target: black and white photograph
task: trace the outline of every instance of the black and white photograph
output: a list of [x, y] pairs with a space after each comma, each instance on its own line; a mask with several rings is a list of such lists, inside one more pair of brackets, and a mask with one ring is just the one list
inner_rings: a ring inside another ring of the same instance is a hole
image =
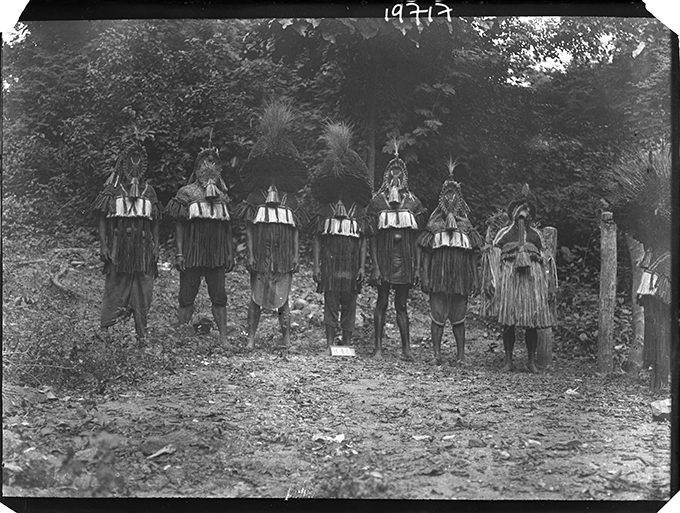
[[672, 237], [678, 173], [677, 36], [639, 2], [590, 12], [567, 4], [535, 9], [438, 1], [345, 5], [184, 3], [107, 8], [107, 2], [86, 4], [83, 10], [27, 9], [12, 30], [2, 32], [2, 501], [50, 498], [266, 499], [280, 505], [326, 499], [400, 499], [430, 501], [483, 501], [496, 510], [506, 501], [572, 501], [577, 511], [622, 500], [623, 510], [657, 511], [679, 490], [671, 397], [677, 398], [677, 237]]

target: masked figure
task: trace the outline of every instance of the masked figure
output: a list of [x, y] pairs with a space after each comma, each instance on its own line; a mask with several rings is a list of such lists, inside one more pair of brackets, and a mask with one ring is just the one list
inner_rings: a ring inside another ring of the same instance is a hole
[[335, 338], [337, 329], [342, 328], [342, 345], [350, 345], [355, 325], [357, 297], [362, 285], [367, 251], [367, 227], [365, 209], [371, 198], [371, 189], [368, 177], [368, 169], [357, 153], [350, 149], [351, 129], [342, 123], [332, 123], [327, 126], [323, 137], [329, 149], [311, 186], [312, 194], [321, 206], [313, 225], [315, 233], [314, 246], [314, 279], [318, 284], [318, 291], [324, 293], [324, 321], [328, 354]]
[[175, 265], [180, 273], [178, 320], [182, 324], [190, 324], [194, 311], [194, 303], [203, 277], [205, 280], [212, 305], [212, 314], [217, 325], [221, 344], [229, 348], [226, 332], [227, 321], [225, 279], [225, 274], [231, 271], [234, 265], [232, 233], [228, 208], [229, 198], [227, 194], [227, 187], [221, 176], [222, 168], [218, 150], [214, 148], [202, 149], [197, 157], [193, 172], [188, 181], [169, 202], [166, 208], [166, 214], [176, 219], [175, 236], [176, 250]]
[[671, 301], [671, 214], [672, 210], [671, 187], [671, 150], [669, 145], [661, 148], [638, 154], [622, 159], [622, 163], [611, 171], [613, 175], [607, 182], [612, 211], [617, 225], [632, 237], [644, 245], [645, 253], [637, 265], [643, 269], [642, 279], [636, 292], [636, 300], [644, 309], [644, 335], [643, 360], [644, 365], [652, 368], [650, 384], [653, 391], [666, 386], [669, 380], [671, 352], [671, 320], [677, 313]]
[[381, 187], [373, 197], [368, 208], [368, 214], [373, 224], [373, 236], [371, 240], [371, 256], [373, 268], [371, 283], [377, 287], [378, 296], [374, 313], [375, 345], [374, 358], [382, 358], [382, 341], [390, 290], [394, 287], [396, 318], [402, 342], [402, 358], [408, 361], [414, 361], [410, 348], [409, 325], [407, 306], [408, 292], [411, 286], [419, 284], [420, 250], [415, 243], [420, 229], [425, 223], [426, 210], [418, 199], [408, 188], [408, 177], [406, 165], [398, 155], [398, 141], [392, 140], [395, 157], [387, 165]]
[[422, 290], [430, 295], [431, 321], [431, 330], [434, 358], [430, 363], [441, 364], [441, 342], [446, 321], [450, 320], [457, 347], [457, 358], [460, 363], [465, 362], [465, 319], [468, 296], [478, 292], [477, 253], [483, 241], [468, 219], [469, 208], [462, 195], [459, 183], [454, 180], [453, 175], [456, 163], [449, 161], [449, 176], [443, 185], [438, 203], [417, 243], [423, 249]]
[[145, 149], [136, 142], [124, 150], [117, 160], [115, 169], [107, 181], [104, 189], [95, 200], [94, 209], [99, 215], [100, 257], [105, 264], [104, 269], [106, 280], [101, 315], [101, 328], [110, 327], [122, 316], [131, 310], [134, 318], [136, 332], [139, 339], [146, 338], [148, 312], [151, 304], [154, 280], [157, 275], [157, 263], [159, 252], [159, 220], [161, 216], [161, 206], [151, 185], [146, 180], [147, 156]]
[[548, 264], [542, 252], [543, 248], [542, 234], [532, 225], [535, 212], [535, 201], [530, 193], [528, 185], [524, 185], [520, 196], [509, 204], [507, 213], [510, 220], [509, 224], [498, 232], [493, 242], [501, 251], [498, 289], [494, 291], [498, 296], [498, 321], [502, 326], [506, 362], [503, 370], [509, 371], [513, 369], [512, 356], [515, 340], [515, 326], [525, 327], [525, 336], [528, 352], [528, 368], [533, 373], [537, 373], [535, 358], [538, 339], [537, 328], [544, 328], [552, 326], [553, 321], [548, 301], [549, 297]]
[[287, 348], [290, 343], [290, 329], [289, 296], [293, 274], [299, 269], [299, 225], [305, 221], [303, 212], [298, 208], [295, 193], [305, 185], [307, 178], [307, 168], [286, 133], [293, 120], [293, 112], [287, 103], [273, 103], [266, 107], [261, 117], [261, 136], [255, 144], [241, 171], [241, 178], [247, 190], [251, 191], [247, 198], [237, 207], [236, 215], [246, 223], [247, 268], [250, 273], [251, 289], [251, 299], [248, 312], [249, 339], [247, 349], [253, 349], [262, 308], [277, 311], [282, 334], [282, 345]]

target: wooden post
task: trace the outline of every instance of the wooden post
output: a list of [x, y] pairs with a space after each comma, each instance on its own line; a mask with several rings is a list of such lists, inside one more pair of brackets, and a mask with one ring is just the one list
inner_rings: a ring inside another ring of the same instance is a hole
[[617, 261], [616, 226], [611, 212], [604, 211], [601, 216], [600, 228], [601, 232], [601, 258], [598, 339], [598, 370], [602, 373], [608, 373], [612, 371], [612, 353], [614, 325], [614, 313], [616, 297], [616, 283]]
[[[554, 337], [552, 327], [538, 329], [537, 364], [539, 367], [547, 369], [551, 367], [553, 352]], [[554, 261], [556, 253], [557, 243], [557, 229], [553, 227], [546, 227], [542, 229], [545, 254]], [[555, 271], [553, 265], [548, 265], [548, 272], [549, 286], [553, 300], [549, 305], [554, 323], [556, 319], [555, 285], [556, 281]]]
[[644, 256], [644, 246], [638, 241], [627, 234], [625, 236], [631, 262], [632, 270], [632, 319], [634, 331], [634, 337], [630, 348], [626, 367], [626, 371], [628, 375], [634, 378], [638, 377], [643, 364], [644, 331], [645, 323], [644, 308], [636, 302], [636, 295], [643, 273], [642, 268], [636, 264]]

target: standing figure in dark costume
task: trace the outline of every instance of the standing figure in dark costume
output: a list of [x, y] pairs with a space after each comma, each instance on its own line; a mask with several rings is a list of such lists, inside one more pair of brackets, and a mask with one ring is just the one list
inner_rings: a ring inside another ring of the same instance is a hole
[[434, 357], [430, 364], [441, 364], [441, 342], [446, 321], [450, 320], [457, 347], [457, 360], [461, 363], [465, 363], [465, 318], [467, 307], [467, 297], [478, 292], [477, 253], [483, 241], [468, 219], [469, 208], [462, 195], [459, 183], [454, 180], [453, 174], [456, 164], [452, 161], [448, 161], [449, 176], [443, 184], [438, 203], [417, 243], [423, 249], [422, 290], [430, 295], [431, 321], [431, 332]]
[[382, 358], [382, 342], [390, 290], [394, 287], [396, 318], [402, 345], [402, 358], [408, 361], [414, 360], [410, 347], [409, 322], [407, 308], [408, 293], [411, 286], [419, 284], [420, 254], [416, 241], [420, 229], [424, 226], [427, 212], [418, 199], [408, 188], [408, 177], [406, 165], [398, 156], [399, 142], [392, 138], [391, 143], [396, 157], [387, 164], [381, 187], [373, 197], [368, 208], [368, 215], [374, 225], [371, 241], [371, 256], [373, 268], [371, 284], [377, 286], [378, 296], [374, 313], [375, 345], [374, 358]]
[[513, 369], [512, 356], [515, 340], [515, 326], [525, 327], [525, 336], [528, 352], [528, 369], [533, 373], [539, 372], [534, 362], [538, 340], [537, 328], [544, 328], [552, 326], [553, 321], [548, 302], [549, 290], [547, 263], [542, 253], [543, 246], [541, 233], [534, 227], [532, 221], [535, 215], [535, 202], [526, 183], [519, 197], [512, 201], [508, 207], [509, 224], [498, 232], [492, 244], [501, 249], [501, 257], [498, 288], [495, 292], [498, 296], [498, 322], [502, 325], [505, 354], [505, 372]]
[[654, 390], [667, 386], [669, 380], [671, 352], [671, 321], [677, 312], [671, 301], [671, 213], [672, 209], [671, 186], [671, 146], [650, 150], [647, 155], [642, 152], [623, 158], [620, 164], [611, 170], [611, 175], [607, 181], [612, 210], [618, 226], [644, 245], [645, 253], [638, 265], [644, 270], [635, 298], [644, 309], [644, 335], [643, 364], [652, 367], [650, 387]]
[[299, 268], [299, 226], [305, 222], [304, 214], [298, 207], [295, 193], [304, 186], [307, 180], [307, 168], [286, 133], [294, 119], [292, 109], [287, 103], [278, 102], [265, 106], [260, 125], [262, 134], [252, 149], [241, 171], [242, 181], [250, 194], [237, 208], [236, 215], [245, 222], [246, 232], [247, 260], [246, 266], [249, 272], [252, 292], [248, 312], [249, 339], [247, 348], [253, 350], [262, 307], [277, 311], [282, 334], [282, 345], [287, 348], [290, 343], [290, 315], [288, 299], [293, 275]]
[[327, 126], [323, 136], [328, 146], [328, 152], [311, 186], [313, 196], [321, 205], [320, 211], [316, 217], [314, 247], [314, 279], [319, 285], [318, 290], [324, 292], [324, 320], [328, 354], [338, 328], [342, 329], [342, 345], [350, 345], [355, 325], [357, 296], [363, 281], [367, 250], [365, 209], [371, 198], [371, 189], [368, 177], [368, 169], [357, 153], [350, 149], [351, 129], [344, 124], [332, 123]]
[[171, 199], [166, 208], [166, 213], [177, 220], [175, 236], [176, 249], [175, 266], [180, 272], [178, 320], [180, 324], [189, 324], [194, 312], [194, 302], [200, 286], [201, 278], [205, 279], [212, 306], [212, 314], [217, 325], [221, 344], [228, 348], [227, 335], [227, 297], [225, 287], [225, 273], [232, 271], [234, 264], [234, 253], [228, 203], [227, 187], [221, 176], [222, 168], [218, 151], [214, 148], [202, 149], [197, 157], [193, 172], [186, 185], [179, 189], [175, 197]]
[[127, 148], [118, 158], [114, 171], [108, 179], [103, 190], [94, 201], [94, 210], [99, 213], [100, 259], [105, 262], [104, 271], [106, 281], [101, 313], [101, 327], [108, 328], [131, 309], [134, 319], [137, 337], [142, 340], [146, 337], [148, 312], [151, 304], [154, 280], [157, 275], [157, 262], [159, 254], [159, 220], [161, 216], [161, 206], [151, 185], [146, 180], [147, 152], [138, 142]]

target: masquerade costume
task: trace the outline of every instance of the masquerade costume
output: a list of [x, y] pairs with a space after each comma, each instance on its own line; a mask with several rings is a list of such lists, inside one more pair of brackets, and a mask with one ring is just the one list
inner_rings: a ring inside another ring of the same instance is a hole
[[315, 277], [319, 285], [318, 290], [324, 292], [324, 319], [328, 348], [332, 345], [336, 329], [342, 328], [343, 345], [349, 345], [355, 325], [356, 302], [363, 278], [366, 255], [366, 240], [368, 225], [364, 211], [371, 198], [371, 189], [368, 177], [368, 169], [357, 153], [350, 149], [351, 129], [344, 124], [335, 123], [327, 125], [323, 138], [327, 143], [328, 151], [311, 186], [312, 194], [321, 205], [313, 225], [316, 233], [314, 249]]
[[385, 317], [390, 288], [395, 288], [395, 306], [402, 344], [402, 354], [405, 360], [413, 360], [410, 349], [408, 318], [406, 302], [409, 288], [417, 281], [420, 262], [420, 250], [415, 243], [420, 229], [424, 226], [426, 211], [416, 196], [411, 193], [408, 187], [408, 176], [405, 163], [398, 155], [399, 144], [395, 138], [391, 142], [396, 157], [387, 164], [381, 187], [373, 197], [368, 208], [368, 215], [372, 224], [371, 255], [373, 266], [372, 284], [378, 286], [378, 296], [374, 317], [376, 344], [374, 357], [382, 357], [382, 336], [384, 329]]
[[214, 148], [202, 149], [197, 157], [193, 172], [188, 181], [169, 202], [166, 208], [166, 213], [177, 220], [176, 227], [176, 266], [180, 272], [179, 307], [178, 311], [179, 323], [186, 324], [190, 323], [194, 310], [194, 302], [200, 286], [201, 278], [205, 278], [209, 296], [212, 304], [212, 312], [216, 322], [222, 343], [226, 345], [226, 309], [227, 297], [225, 287], [225, 271], [229, 272], [233, 267], [233, 247], [228, 202], [227, 187], [221, 176], [222, 168], [218, 151]]
[[507, 212], [510, 222], [496, 234], [493, 244], [501, 250], [501, 257], [498, 286], [494, 293], [498, 295], [498, 322], [503, 325], [503, 335], [506, 358], [505, 370], [512, 370], [512, 354], [515, 338], [514, 326], [527, 327], [525, 335], [529, 356], [528, 368], [532, 372], [538, 372], [534, 361], [537, 344], [537, 329], [551, 326], [553, 321], [548, 302], [549, 288], [547, 261], [542, 252], [543, 248], [542, 234], [533, 226], [532, 220], [535, 214], [535, 200], [531, 194], [528, 185], [524, 185], [521, 195], [509, 203]]
[[611, 207], [616, 222], [629, 234], [644, 245], [645, 253], [637, 265], [643, 269], [641, 282], [636, 293], [636, 300], [644, 309], [645, 322], [644, 333], [643, 364], [652, 367], [651, 388], [657, 389], [667, 384], [670, 371], [670, 352], [672, 307], [671, 302], [671, 213], [672, 205], [670, 189], [671, 157], [670, 146], [656, 151], [649, 151], [647, 158], [641, 155], [631, 161], [624, 162], [619, 168], [615, 169], [613, 179], [609, 182]]
[[101, 249], [100, 258], [105, 262], [104, 271], [106, 281], [101, 313], [101, 327], [105, 328], [115, 324], [120, 317], [131, 309], [134, 319], [137, 336], [141, 339], [146, 337], [147, 317], [152, 299], [154, 278], [157, 274], [158, 242], [158, 223], [161, 216], [161, 206], [157, 199], [155, 191], [146, 181], [147, 156], [145, 149], [136, 142], [124, 150], [117, 160], [115, 169], [106, 182], [104, 190], [95, 199], [93, 210], [100, 214], [99, 228]]
[[449, 161], [449, 176], [442, 186], [438, 204], [418, 240], [418, 245], [423, 249], [423, 262], [422, 283], [423, 291], [430, 294], [431, 320], [431, 329], [434, 353], [433, 363], [441, 363], [440, 347], [446, 320], [450, 320], [456, 340], [459, 361], [464, 361], [465, 334], [464, 325], [468, 296], [477, 292], [478, 288], [477, 263], [477, 252], [483, 241], [481, 237], [472, 226], [467, 217], [470, 209], [463, 198], [459, 183], [454, 180], [453, 173], [456, 163]]
[[299, 269], [299, 226], [305, 222], [304, 214], [298, 207], [295, 193], [305, 185], [307, 178], [307, 168], [286, 133], [293, 120], [293, 112], [287, 103], [273, 103], [264, 108], [260, 125], [261, 135], [252, 149], [241, 171], [241, 177], [246, 189], [251, 191], [248, 197], [237, 208], [236, 215], [245, 222], [248, 257], [247, 266], [251, 276], [251, 299], [248, 316], [249, 331], [250, 329], [248, 348], [252, 349], [262, 307], [278, 311], [284, 346], [289, 345], [290, 321], [288, 299], [292, 281], [292, 274]]

